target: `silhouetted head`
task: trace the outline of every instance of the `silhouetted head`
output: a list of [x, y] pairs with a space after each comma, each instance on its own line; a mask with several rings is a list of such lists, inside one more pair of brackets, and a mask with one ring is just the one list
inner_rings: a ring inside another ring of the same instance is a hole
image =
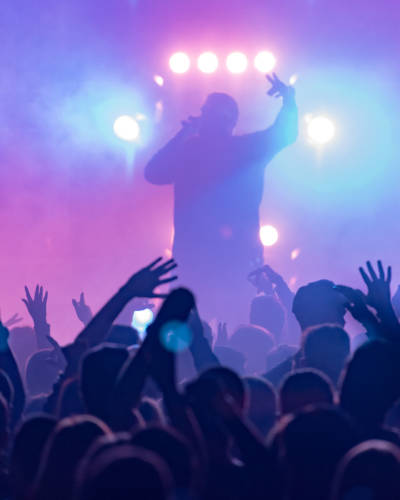
[[84, 403], [88, 412], [106, 421], [109, 421], [109, 402], [119, 373], [123, 365], [128, 358], [128, 354], [127, 349], [113, 345], [103, 345], [92, 350], [84, 357], [81, 368], [81, 391]]
[[101, 454], [89, 465], [81, 482], [78, 487], [77, 500], [130, 500], [134, 499], [147, 500], [167, 500], [173, 487], [170, 472], [161, 458], [147, 450], [136, 448], [129, 445], [122, 445], [110, 449]]
[[242, 325], [234, 332], [229, 340], [229, 346], [245, 355], [246, 359], [246, 374], [259, 374], [265, 372], [266, 358], [268, 353], [274, 346], [274, 338], [265, 328], [254, 325]]
[[347, 415], [332, 407], [320, 408], [308, 408], [295, 415], [287, 416], [282, 419], [275, 430], [275, 441], [282, 464], [287, 498], [297, 499], [320, 500], [327, 498], [331, 482], [338, 462], [357, 442], [356, 431]]
[[281, 414], [284, 414], [297, 412], [309, 405], [316, 405], [325, 404], [332, 405], [334, 401], [334, 389], [329, 379], [321, 372], [309, 368], [304, 370], [299, 370], [289, 374], [283, 381], [279, 391], [280, 407]]
[[266, 436], [275, 423], [277, 414], [277, 399], [275, 390], [271, 383], [260, 377], [245, 377], [244, 381], [247, 388], [248, 395], [247, 416], [248, 418], [255, 426], [259, 430], [263, 436]]
[[140, 344], [140, 339], [137, 331], [133, 327], [123, 325], [115, 324], [111, 328], [107, 337], [106, 341], [110, 343], [114, 343], [119, 345], [126, 346], [126, 347]]
[[60, 365], [57, 359], [54, 355], [53, 349], [43, 349], [31, 355], [27, 361], [26, 370], [26, 383], [28, 392], [31, 397], [42, 394], [49, 394], [58, 378], [60, 373]]
[[273, 296], [260, 295], [254, 298], [251, 303], [250, 316], [250, 324], [258, 325], [269, 331], [274, 337], [276, 342], [278, 343], [281, 337], [285, 319], [285, 313], [279, 301]]
[[320, 280], [299, 288], [293, 300], [292, 310], [302, 330], [318, 325], [328, 323], [344, 326], [345, 322], [344, 318], [346, 311], [345, 306], [347, 299], [334, 288], [334, 283], [328, 280]]
[[331, 500], [363, 499], [378, 500], [398, 500], [400, 497], [400, 448], [386, 441], [372, 440], [366, 441], [356, 446], [347, 453], [339, 465], [334, 481], [332, 491]]
[[168, 466], [171, 472], [175, 486], [179, 492], [189, 491], [193, 484], [193, 478], [196, 466], [194, 455], [189, 442], [179, 432], [172, 428], [156, 426], [152, 426], [138, 432], [131, 438], [131, 444], [136, 447], [148, 450], [161, 457]]
[[238, 106], [235, 100], [227, 94], [223, 93], [212, 93], [207, 98], [201, 110], [200, 134], [206, 134], [231, 135], [238, 119], [239, 113]]
[[304, 366], [317, 369], [324, 373], [336, 384], [343, 369], [346, 361], [350, 353], [350, 338], [343, 328], [333, 325], [322, 325], [307, 330], [304, 334], [302, 343], [304, 360]]
[[358, 423], [368, 428], [374, 428], [380, 426], [384, 419], [385, 415], [400, 395], [400, 367], [398, 361], [399, 353], [395, 345], [381, 340], [374, 340], [366, 343], [359, 347], [348, 364], [344, 374], [341, 390], [341, 406], [350, 414], [357, 419]]
[[83, 414], [85, 410], [81, 395], [80, 388], [80, 380], [76, 377], [74, 378], [69, 378], [64, 381], [60, 390], [60, 392], [57, 407], [57, 413], [59, 419], [74, 415]]
[[31, 418], [22, 423], [15, 437], [11, 458], [10, 474], [11, 478], [11, 486], [15, 500], [22, 500], [26, 498], [38, 471], [43, 450], [48, 439], [55, 427], [57, 422], [54, 416], [47, 415], [40, 415]]
[[59, 500], [69, 500], [71, 497], [76, 470], [78, 464], [94, 441], [100, 436], [111, 432], [109, 428], [101, 421], [95, 417], [87, 415], [81, 415], [61, 420], [54, 429], [49, 438], [44, 451], [40, 468], [37, 479], [34, 498], [38, 500], [53, 500], [56, 498]]

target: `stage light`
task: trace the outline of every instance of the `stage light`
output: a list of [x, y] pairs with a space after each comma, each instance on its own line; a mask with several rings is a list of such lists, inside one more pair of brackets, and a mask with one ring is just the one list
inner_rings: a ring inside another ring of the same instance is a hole
[[307, 134], [310, 142], [316, 145], [322, 145], [326, 144], [332, 140], [335, 134], [335, 127], [333, 123], [329, 118], [322, 116], [317, 116], [309, 119], [307, 129]]
[[178, 74], [182, 74], [188, 71], [190, 67], [190, 59], [189, 57], [186, 53], [182, 52], [177, 52], [172, 55], [169, 60], [169, 64], [171, 71]]
[[163, 77], [159, 75], [155, 75], [153, 79], [156, 84], [161, 87], [164, 85], [164, 79]]
[[291, 255], [291, 260], [293, 260], [297, 259], [300, 254], [300, 249], [298, 248], [294, 248], [296, 249], [292, 250]]
[[259, 235], [261, 241], [264, 246], [272, 246], [277, 242], [279, 237], [277, 229], [274, 226], [270, 225], [265, 225], [260, 228]]
[[148, 308], [144, 309], [135, 311], [132, 318], [131, 326], [137, 330], [143, 340], [143, 335], [149, 325], [153, 322], [154, 314], [152, 310]]
[[193, 336], [191, 331], [187, 324], [183, 322], [177, 321], [172, 321], [167, 323], [161, 328], [160, 335], [160, 340], [165, 349], [172, 352], [181, 352], [187, 349], [190, 345], [192, 341]]
[[289, 84], [292, 86], [294, 86], [298, 80], [298, 74], [294, 74], [290, 77], [289, 82]]
[[117, 118], [114, 123], [113, 129], [116, 136], [125, 141], [134, 142], [138, 138], [140, 133], [140, 129], [139, 125], [136, 120], [132, 117], [128, 115], [124, 115]]
[[204, 52], [199, 56], [198, 61], [198, 69], [202, 72], [207, 74], [212, 73], [216, 71], [218, 67], [218, 59], [215, 53], [211, 52]]
[[229, 54], [226, 61], [226, 65], [228, 69], [230, 72], [235, 74], [242, 73], [246, 70], [248, 65], [248, 61], [246, 55], [240, 52], [234, 52], [230, 54]]
[[262, 51], [257, 54], [254, 61], [254, 65], [257, 70], [263, 73], [267, 73], [271, 72], [274, 68], [276, 64], [276, 59], [274, 55], [270, 52], [268, 51]]

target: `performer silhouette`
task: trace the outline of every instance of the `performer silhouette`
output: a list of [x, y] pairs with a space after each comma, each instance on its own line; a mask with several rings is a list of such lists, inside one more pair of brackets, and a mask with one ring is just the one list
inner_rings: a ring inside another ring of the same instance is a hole
[[271, 85], [268, 95], [283, 98], [283, 105], [273, 125], [268, 128], [254, 133], [238, 136], [232, 135], [239, 113], [237, 104], [233, 98], [224, 93], [213, 93], [208, 96], [199, 117], [190, 116], [187, 120], [182, 122], [182, 128], [175, 137], [150, 160], [145, 170], [145, 177], [150, 183], [158, 185], [172, 184], [174, 188], [174, 233], [173, 254], [179, 265], [182, 283], [193, 288], [199, 299], [202, 313], [208, 318], [233, 319], [232, 310], [236, 320], [247, 321], [246, 315], [241, 311], [248, 310], [249, 304], [245, 301], [246, 274], [262, 261], [263, 250], [259, 237], [259, 208], [263, 193], [265, 167], [278, 152], [296, 140], [298, 131], [298, 120], [294, 88], [286, 85], [274, 74], [267, 77]]

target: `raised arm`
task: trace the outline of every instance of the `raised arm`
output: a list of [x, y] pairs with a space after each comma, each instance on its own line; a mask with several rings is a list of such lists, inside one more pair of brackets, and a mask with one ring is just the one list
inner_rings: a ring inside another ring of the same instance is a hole
[[198, 125], [198, 118], [189, 117], [187, 121], [183, 121], [181, 130], [160, 150], [156, 153], [146, 166], [144, 174], [147, 181], [156, 185], [165, 185], [174, 183], [179, 159], [182, 154], [185, 142], [190, 137], [197, 133]]
[[260, 131], [242, 136], [248, 148], [256, 158], [263, 159], [270, 159], [282, 149], [296, 141], [298, 134], [298, 112], [295, 97], [295, 92], [294, 88], [283, 83], [274, 72], [273, 76], [267, 75], [267, 79], [271, 83], [271, 87], [267, 94], [277, 98], [282, 98], [282, 107], [272, 126]]

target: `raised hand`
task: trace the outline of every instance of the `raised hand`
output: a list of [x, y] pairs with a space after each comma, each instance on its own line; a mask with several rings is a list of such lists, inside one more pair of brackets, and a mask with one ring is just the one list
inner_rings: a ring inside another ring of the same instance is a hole
[[189, 116], [188, 119], [181, 122], [182, 127], [181, 132], [185, 137], [188, 137], [197, 134], [199, 130], [201, 118], [199, 117]]
[[24, 319], [17, 313], [15, 313], [12, 317], [5, 321], [3, 324], [6, 328], [10, 328], [15, 325], [21, 322]]
[[337, 285], [334, 288], [347, 298], [346, 308], [354, 318], [366, 328], [367, 333], [376, 336], [380, 335], [381, 326], [378, 320], [367, 306], [367, 297], [360, 291], [347, 286]]
[[177, 265], [173, 258], [163, 263], [160, 262], [164, 259], [160, 257], [131, 277], [121, 290], [130, 297], [157, 298], [163, 298], [167, 297], [167, 294], [158, 293], [154, 290], [162, 285], [169, 283], [176, 280], [178, 276], [174, 276], [167, 278], [162, 278], [178, 266]]
[[272, 75], [266, 75], [267, 80], [270, 82], [271, 86], [270, 90], [266, 93], [270, 96], [277, 97], [275, 98], [281, 97], [286, 98], [290, 96], [294, 96], [295, 92], [294, 88], [285, 84], [279, 79], [275, 73], [272, 73]]
[[362, 267], [359, 268], [360, 273], [367, 287], [368, 291], [366, 299], [368, 304], [373, 307], [378, 311], [390, 307], [391, 309], [391, 299], [390, 286], [392, 274], [391, 266], [389, 266], [386, 273], [386, 275], [381, 261], [377, 261], [378, 275], [376, 273], [370, 261], [366, 262], [367, 271]]
[[27, 286], [25, 288], [26, 298], [22, 298], [22, 300], [26, 306], [29, 313], [33, 320], [35, 324], [46, 324], [46, 312], [47, 306], [48, 292], [44, 292], [43, 286], [36, 285], [35, 292], [33, 300]]
[[77, 316], [80, 321], [85, 325], [87, 325], [91, 320], [93, 316], [92, 312], [89, 306], [85, 303], [85, 299], [84, 294], [85, 293], [81, 292], [79, 301], [72, 299], [72, 304], [75, 310]]

